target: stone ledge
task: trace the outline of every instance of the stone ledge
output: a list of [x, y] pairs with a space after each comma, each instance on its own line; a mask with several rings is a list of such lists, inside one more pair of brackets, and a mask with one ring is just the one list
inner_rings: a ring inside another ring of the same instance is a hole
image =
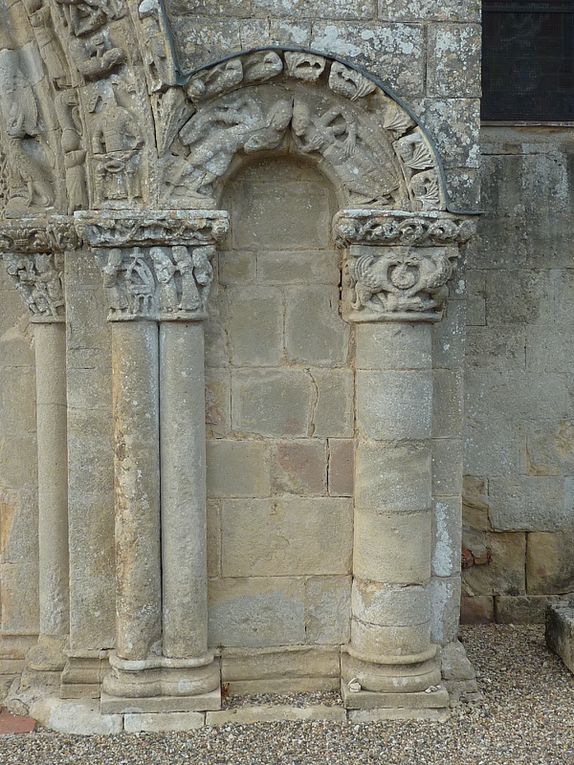
[[178, 732], [191, 730], [203, 727], [205, 723], [205, 714], [200, 712], [170, 712], [172, 713], [138, 714], [126, 714], [124, 717], [124, 730], [128, 733], [153, 732]]
[[221, 693], [219, 688], [208, 693], [186, 696], [159, 696], [144, 698], [115, 697], [102, 692], [100, 706], [103, 715], [115, 714], [155, 714], [162, 713], [203, 712], [207, 710], [219, 710], [221, 706]]
[[206, 720], [207, 725], [216, 726], [230, 723], [245, 724], [264, 722], [296, 721], [311, 720], [323, 720], [344, 722], [346, 718], [346, 710], [340, 706], [330, 706], [322, 704], [302, 707], [286, 705], [267, 704], [263, 705], [247, 706], [207, 713]]
[[546, 627], [545, 634], [548, 648], [559, 656], [570, 671], [574, 673], [574, 601], [548, 605], [546, 612]]
[[434, 690], [427, 692], [374, 692], [363, 690], [356, 692], [349, 691], [346, 684], [342, 683], [342, 696], [345, 707], [350, 710], [365, 710], [381, 712], [388, 709], [416, 711], [444, 709], [449, 707], [449, 696], [447, 690], [443, 687], [438, 687]]

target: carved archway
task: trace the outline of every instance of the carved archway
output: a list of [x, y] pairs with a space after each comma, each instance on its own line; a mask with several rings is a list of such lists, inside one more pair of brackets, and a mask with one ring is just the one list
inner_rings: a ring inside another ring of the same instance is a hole
[[[205, 538], [205, 445], [203, 335], [215, 248], [228, 229], [228, 213], [218, 208], [221, 188], [245, 155], [294, 152], [315, 163], [339, 191], [342, 207], [333, 220], [334, 237], [344, 253], [343, 316], [356, 324], [362, 352], [357, 367], [357, 418], [362, 432], [357, 444], [354, 559], [351, 642], [342, 651], [342, 685], [346, 706], [445, 707], [449, 700], [443, 688], [430, 628], [430, 554], [432, 546], [432, 378], [431, 323], [440, 320], [459, 247], [471, 237], [472, 224], [449, 210], [440, 160], [423, 126], [381, 82], [347, 62], [309, 50], [269, 48], [240, 53], [179, 78], [158, 4], [141, 2], [136, 19], [121, 3], [63, 3], [51, 0], [41, 25], [55, 32], [41, 51], [26, 52], [14, 42], [0, 49], [0, 66], [13, 84], [0, 104], [0, 138], [13, 150], [9, 177], [20, 189], [3, 228], [0, 247], [28, 302], [50, 276], [51, 289], [65, 279], [58, 252], [67, 258], [79, 240], [96, 255], [102, 267], [112, 335], [114, 410], [117, 616], [115, 648], [104, 683], [103, 712], [128, 712], [135, 705], [144, 711], [218, 708], [220, 701], [221, 668], [207, 644], [207, 582]], [[77, 640], [63, 676], [99, 692], [100, 665], [90, 665]], [[39, 334], [50, 317], [50, 304], [34, 303]], [[29, 236], [42, 229], [47, 215], [59, 236]], [[55, 543], [49, 517], [44, 518], [45, 550]], [[76, 548], [71, 567], [81, 571], [87, 552]], [[68, 41], [64, 58], [58, 57], [57, 31]], [[33, 31], [34, 1], [24, 5]], [[57, 320], [65, 321], [64, 304], [57, 304]], [[61, 366], [65, 369], [64, 342], [58, 344]], [[397, 331], [385, 332], [389, 321], [401, 323]], [[57, 635], [65, 641], [67, 614]], [[33, 80], [44, 65], [49, 77]], [[405, 344], [411, 344], [408, 362], [402, 356]], [[63, 658], [59, 640], [56, 664]], [[397, 360], [390, 374], [387, 359]], [[75, 625], [86, 615], [74, 613]]]

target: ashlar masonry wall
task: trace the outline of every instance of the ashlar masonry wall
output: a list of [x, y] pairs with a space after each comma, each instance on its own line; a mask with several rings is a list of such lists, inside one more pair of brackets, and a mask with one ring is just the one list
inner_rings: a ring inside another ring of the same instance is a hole
[[315, 170], [295, 158], [257, 160], [240, 171], [228, 185], [222, 205], [232, 213], [231, 233], [219, 256], [219, 269], [207, 334], [207, 415], [209, 432], [207, 470], [211, 538], [210, 635], [211, 645], [257, 647], [310, 643], [340, 645], [349, 639], [352, 533], [352, 474], [354, 426], [351, 327], [339, 317], [340, 258], [330, 238], [331, 220], [337, 206], [330, 184]]
[[543, 621], [547, 601], [574, 593], [574, 433], [573, 410], [574, 330], [573, 228], [574, 212], [574, 133], [571, 128], [484, 127], [481, 133], [483, 213], [476, 241], [471, 245], [468, 260], [468, 317], [467, 321], [465, 446], [463, 618], [469, 621]]

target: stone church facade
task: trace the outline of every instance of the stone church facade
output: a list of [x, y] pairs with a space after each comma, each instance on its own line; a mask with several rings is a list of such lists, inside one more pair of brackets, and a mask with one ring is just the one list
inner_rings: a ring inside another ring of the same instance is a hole
[[0, 0], [0, 619], [0, 677], [13, 709], [25, 707], [51, 728], [110, 731], [203, 724], [215, 720], [225, 695], [340, 689], [350, 719], [419, 715], [441, 720], [456, 700], [477, 690], [472, 669], [457, 638], [460, 616], [469, 621], [537, 621], [549, 601], [574, 591], [571, 549], [574, 462], [571, 232], [572, 132], [566, 126], [480, 125], [481, 4], [474, 0], [337, 0], [327, 3], [302, 0]]

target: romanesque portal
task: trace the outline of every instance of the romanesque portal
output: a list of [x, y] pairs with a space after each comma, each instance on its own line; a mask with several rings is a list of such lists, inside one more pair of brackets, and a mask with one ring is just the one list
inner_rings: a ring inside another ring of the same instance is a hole
[[[269, 48], [232, 56], [182, 78], [176, 71], [162, 13], [141, 3], [138, 24], [125, 18], [120, 4], [71, 3], [49, 17], [25, 3], [36, 42], [12, 39], [0, 52], [3, 127], [9, 172], [0, 246], [6, 267], [32, 313], [36, 349], [39, 488], [40, 637], [29, 650], [18, 694], [51, 699], [99, 699], [101, 716], [219, 710], [222, 684], [239, 693], [340, 688], [347, 709], [441, 716], [459, 692], [472, 687], [472, 675], [456, 637], [460, 543], [460, 431], [432, 383], [449, 365], [437, 351], [437, 333], [473, 222], [449, 211], [439, 157], [415, 115], [366, 73], [345, 62], [306, 50]], [[64, 57], [57, 36], [70, 46]]]

